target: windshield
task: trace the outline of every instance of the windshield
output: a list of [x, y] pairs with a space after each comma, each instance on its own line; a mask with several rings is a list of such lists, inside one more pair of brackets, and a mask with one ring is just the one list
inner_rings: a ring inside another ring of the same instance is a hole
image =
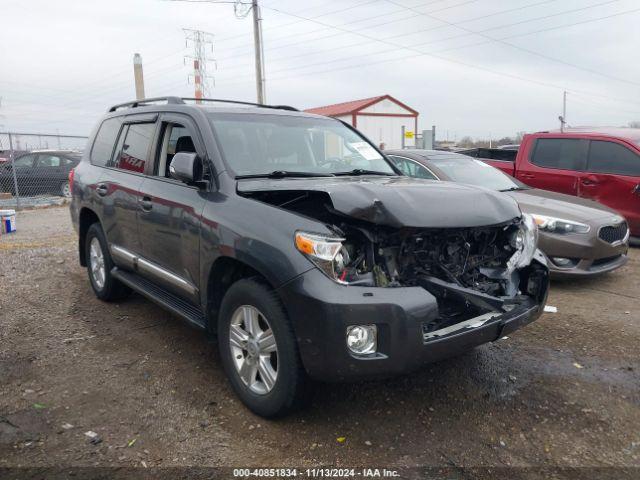
[[327, 175], [346, 173], [351, 171], [382, 173], [388, 175], [397, 175], [380, 153], [358, 134], [336, 120], [295, 116], [237, 113], [211, 113], [209, 118], [223, 151], [223, 155], [236, 176], [267, 175], [273, 172]]
[[460, 155], [453, 156], [431, 157], [429, 159], [433, 166], [442, 171], [451, 181], [470, 184], [500, 191], [515, 190], [527, 188], [524, 184], [507, 175], [501, 171], [479, 160]]

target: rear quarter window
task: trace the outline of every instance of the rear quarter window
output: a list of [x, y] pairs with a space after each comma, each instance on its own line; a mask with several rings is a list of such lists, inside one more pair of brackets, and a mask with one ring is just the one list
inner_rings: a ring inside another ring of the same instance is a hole
[[617, 143], [606, 141], [597, 141], [595, 140], [591, 142], [589, 153], [588, 171], [596, 173], [602, 173], [615, 174], [629, 176], [640, 176], [640, 156], [625, 146]]
[[120, 169], [140, 173], [144, 173], [154, 135], [156, 123], [139, 123], [129, 125], [123, 142], [115, 159], [114, 167]]
[[102, 123], [96, 136], [91, 151], [90, 160], [93, 165], [102, 166], [106, 166], [111, 159], [114, 147], [122, 122], [121, 118], [109, 118]]
[[585, 169], [586, 165], [586, 142], [580, 139], [558, 138], [539, 138], [536, 142], [530, 162], [537, 166], [549, 168], [581, 171]]

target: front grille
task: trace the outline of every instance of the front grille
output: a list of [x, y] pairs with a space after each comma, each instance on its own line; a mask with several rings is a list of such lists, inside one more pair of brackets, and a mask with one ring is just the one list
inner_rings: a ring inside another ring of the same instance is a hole
[[599, 232], [599, 238], [606, 242], [611, 244], [617, 242], [621, 241], [627, 236], [628, 227], [626, 222], [623, 222], [618, 225], [614, 226], [606, 226], [601, 228]]

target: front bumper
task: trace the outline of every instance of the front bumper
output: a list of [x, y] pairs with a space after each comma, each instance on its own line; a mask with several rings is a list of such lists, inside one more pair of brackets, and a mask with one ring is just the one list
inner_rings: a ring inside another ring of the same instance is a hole
[[[326, 278], [319, 270], [313, 269], [281, 287], [278, 291], [293, 323], [303, 364], [311, 377], [323, 381], [344, 381], [400, 375], [417, 369], [425, 364], [456, 355], [479, 345], [494, 341], [535, 320], [541, 315], [546, 298], [548, 283], [546, 268], [538, 298], [526, 297], [509, 312], [493, 318], [480, 326], [460, 330], [441, 337], [425, 339], [422, 326], [438, 316], [438, 305], [435, 297], [421, 287], [374, 288], [339, 285]], [[348, 325], [376, 324], [378, 331], [378, 353], [370, 357], [358, 357], [351, 354], [347, 348], [345, 337]]]
[[[575, 234], [559, 235], [540, 232], [538, 248], [543, 251], [548, 260], [547, 261], [550, 272], [555, 276], [589, 276], [601, 274], [612, 271], [625, 265], [628, 260], [627, 253], [629, 246], [628, 241], [613, 245], [602, 240], [595, 234]], [[573, 262], [570, 266], [561, 266], [555, 263], [554, 258], [570, 258]]]

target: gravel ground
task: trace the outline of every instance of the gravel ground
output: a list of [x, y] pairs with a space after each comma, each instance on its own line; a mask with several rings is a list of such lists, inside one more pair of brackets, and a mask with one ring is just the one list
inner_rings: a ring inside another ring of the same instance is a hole
[[[484, 346], [460, 357], [434, 364], [413, 375], [391, 380], [348, 385], [319, 385], [310, 408], [280, 421], [267, 421], [251, 414], [237, 401], [225, 379], [215, 346], [201, 333], [136, 294], [120, 304], [101, 303], [93, 296], [84, 269], [78, 265], [76, 240], [66, 207], [19, 212], [17, 233], [0, 237], [0, 467], [39, 466], [165, 467], [169, 466], [300, 467], [322, 465], [412, 467], [600, 467], [622, 479], [622, 472], [610, 467], [636, 467], [623, 473], [640, 478], [640, 250], [632, 249], [628, 266], [598, 279], [554, 282], [548, 303], [558, 307], [557, 314], [544, 314], [540, 320], [500, 342]], [[84, 434], [90, 430], [100, 437], [93, 442]]]

